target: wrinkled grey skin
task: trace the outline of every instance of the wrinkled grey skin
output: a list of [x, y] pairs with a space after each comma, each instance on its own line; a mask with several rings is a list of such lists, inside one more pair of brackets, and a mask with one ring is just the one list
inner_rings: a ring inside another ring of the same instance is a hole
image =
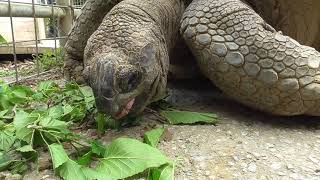
[[[164, 93], [167, 78], [169, 62], [169, 52], [173, 49], [176, 39], [180, 19], [181, 23], [180, 33], [195, 57], [201, 72], [225, 93], [237, 101], [257, 109], [274, 114], [287, 116], [304, 114], [313, 115], [320, 115], [320, 94], [319, 73], [320, 55], [316, 50], [307, 46], [300, 45], [297, 41], [276, 31], [272, 26], [296, 39], [303, 44], [319, 48], [319, 22], [320, 14], [315, 7], [320, 7], [320, 3], [315, 0], [249, 0], [245, 1], [237, 0], [193, 0], [184, 13], [184, 4], [188, 5], [190, 1], [168, 0], [126, 0], [116, 5], [106, 16], [102, 18], [118, 1], [111, 3], [102, 0], [98, 1], [89, 0], [82, 15], [86, 20], [78, 20], [66, 46], [67, 54], [65, 69], [67, 77], [75, 79], [80, 82], [86, 79], [87, 83], [93, 88], [99, 110], [106, 112], [114, 116], [121, 111], [132, 98], [137, 98], [129, 115], [135, 115], [143, 110], [147, 104], [160, 98]], [[84, 70], [80, 60], [84, 50]], [[92, 17], [98, 17], [93, 24]], [[100, 26], [92, 25], [100, 21]], [[83, 47], [87, 41], [85, 52]], [[81, 76], [82, 69], [85, 76]]]
[[141, 112], [148, 104], [161, 98], [165, 93], [169, 63], [169, 52], [175, 44], [179, 30], [179, 25], [185, 6], [180, 0], [125, 0], [116, 5], [103, 19], [100, 25], [94, 33], [89, 38], [84, 51], [84, 67], [83, 76], [86, 82], [92, 87], [95, 97], [97, 106], [99, 110], [115, 117], [124, 109], [127, 103], [134, 99], [133, 107], [130, 110], [130, 115], [135, 115]]

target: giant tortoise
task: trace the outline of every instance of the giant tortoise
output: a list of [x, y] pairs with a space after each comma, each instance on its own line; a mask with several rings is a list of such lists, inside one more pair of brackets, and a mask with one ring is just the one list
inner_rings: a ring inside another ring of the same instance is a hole
[[[202, 73], [227, 95], [241, 103], [259, 110], [277, 115], [291, 116], [304, 114], [309, 115], [320, 115], [320, 54], [316, 49], [320, 48], [320, 38], [319, 34], [320, 22], [320, 12], [317, 8], [320, 4], [319, 0], [170, 0], [88, 0], [69, 35], [66, 45], [65, 70], [66, 78], [89, 84], [93, 89], [98, 109], [116, 118], [138, 115], [150, 103], [163, 97], [166, 88], [170, 61], [175, 61], [170, 54], [182, 53], [176, 51], [175, 45], [181, 36], [195, 58], [194, 60]], [[187, 48], [177, 48], [181, 51], [187, 51]], [[184, 59], [179, 59], [180, 63], [184, 64]]]

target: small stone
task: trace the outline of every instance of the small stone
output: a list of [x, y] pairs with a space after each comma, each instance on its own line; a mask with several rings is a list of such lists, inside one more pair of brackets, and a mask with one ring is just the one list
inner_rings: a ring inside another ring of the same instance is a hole
[[270, 143], [266, 143], [267, 148], [274, 148], [275, 146], [275, 145]]
[[210, 176], [211, 172], [210, 174], [210, 171], [205, 171], [205, 175], [208, 176]]
[[290, 169], [294, 169], [293, 165], [291, 164], [287, 164], [287, 169], [292, 170]]
[[260, 71], [260, 73], [258, 77], [259, 80], [267, 84], [267, 85], [271, 85], [275, 84], [278, 80], [278, 76], [276, 72], [272, 69], [262, 69], [264, 70]]
[[248, 166], [248, 171], [254, 173], [256, 172], [257, 167], [255, 163], [251, 162]]
[[277, 174], [280, 176], [286, 176], [286, 173], [284, 172], [278, 172]]
[[277, 170], [281, 169], [282, 165], [280, 162], [276, 162], [278, 163], [274, 163], [270, 165], [270, 168], [274, 169], [272, 170]]
[[225, 56], [227, 62], [232, 65], [236, 66], [240, 66], [244, 63], [244, 59], [243, 55], [238, 52], [229, 52], [226, 56], [226, 58]]
[[8, 176], [4, 179], [7, 180], [7, 179], [10, 180], [21, 180], [22, 178], [23, 177], [19, 174], [13, 174], [15, 175]]
[[233, 162], [228, 162], [229, 167], [230, 166], [234, 166], [236, 164]]
[[300, 179], [300, 177], [299, 179], [300, 175], [296, 173], [293, 173], [289, 175], [289, 177], [296, 180]]
[[239, 161], [240, 160], [238, 156], [233, 156], [233, 158], [235, 161]]
[[315, 157], [311, 155], [310, 157], [309, 155], [309, 158], [312, 162], [316, 164], [320, 164], [320, 160]]

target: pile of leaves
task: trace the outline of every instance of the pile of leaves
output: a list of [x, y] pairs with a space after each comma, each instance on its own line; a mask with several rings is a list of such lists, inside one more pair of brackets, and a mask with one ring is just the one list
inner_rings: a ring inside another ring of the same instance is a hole
[[[39, 84], [36, 90], [23, 86], [15, 86], [11, 87], [3, 83], [0, 84], [0, 171], [9, 170], [13, 174], [23, 174], [30, 169], [30, 163], [35, 164], [37, 169], [39, 157], [39, 149], [47, 149], [50, 153], [52, 160], [53, 168], [58, 176], [68, 180], [80, 179], [123, 179], [146, 171], [149, 180], [166, 179], [173, 179], [175, 165], [174, 162], [161, 153], [156, 147], [164, 130], [163, 128], [153, 130], [145, 134], [144, 143], [134, 139], [126, 138], [121, 138], [117, 139], [107, 146], [96, 140], [90, 140], [85, 137], [70, 130], [75, 123], [81, 122], [92, 116], [98, 121], [97, 125], [100, 131], [105, 131], [104, 123], [110, 118], [100, 114], [96, 111], [93, 94], [90, 88], [85, 86], [80, 86], [74, 83], [67, 83], [63, 89], [50, 80]], [[216, 115], [208, 114], [162, 109], [160, 114], [174, 124], [201, 122], [215, 123], [217, 119]], [[78, 153], [72, 154], [65, 150], [64, 146], [68, 142]]]

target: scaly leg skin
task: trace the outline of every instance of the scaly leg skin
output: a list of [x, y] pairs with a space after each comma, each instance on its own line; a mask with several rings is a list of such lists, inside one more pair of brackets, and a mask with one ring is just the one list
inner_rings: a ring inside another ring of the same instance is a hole
[[102, 21], [104, 17], [115, 5], [122, 0], [88, 0], [84, 6], [83, 5], [82, 11], [69, 34], [68, 39], [65, 46], [65, 56], [64, 71], [64, 75], [67, 80], [74, 80], [80, 83], [84, 82], [82, 75], [83, 65], [83, 56], [85, 47], [89, 38], [94, 31], [98, 28]]
[[181, 28], [181, 32], [187, 44], [195, 56], [202, 72], [218, 87], [226, 94], [238, 101], [253, 108], [277, 115], [283, 115], [288, 116], [304, 114], [317, 116], [320, 115], [320, 73], [319, 69], [320, 59], [320, 53], [313, 48], [301, 45], [295, 40], [276, 31], [269, 25], [250, 7], [239, 0], [194, 0], [184, 13]]

